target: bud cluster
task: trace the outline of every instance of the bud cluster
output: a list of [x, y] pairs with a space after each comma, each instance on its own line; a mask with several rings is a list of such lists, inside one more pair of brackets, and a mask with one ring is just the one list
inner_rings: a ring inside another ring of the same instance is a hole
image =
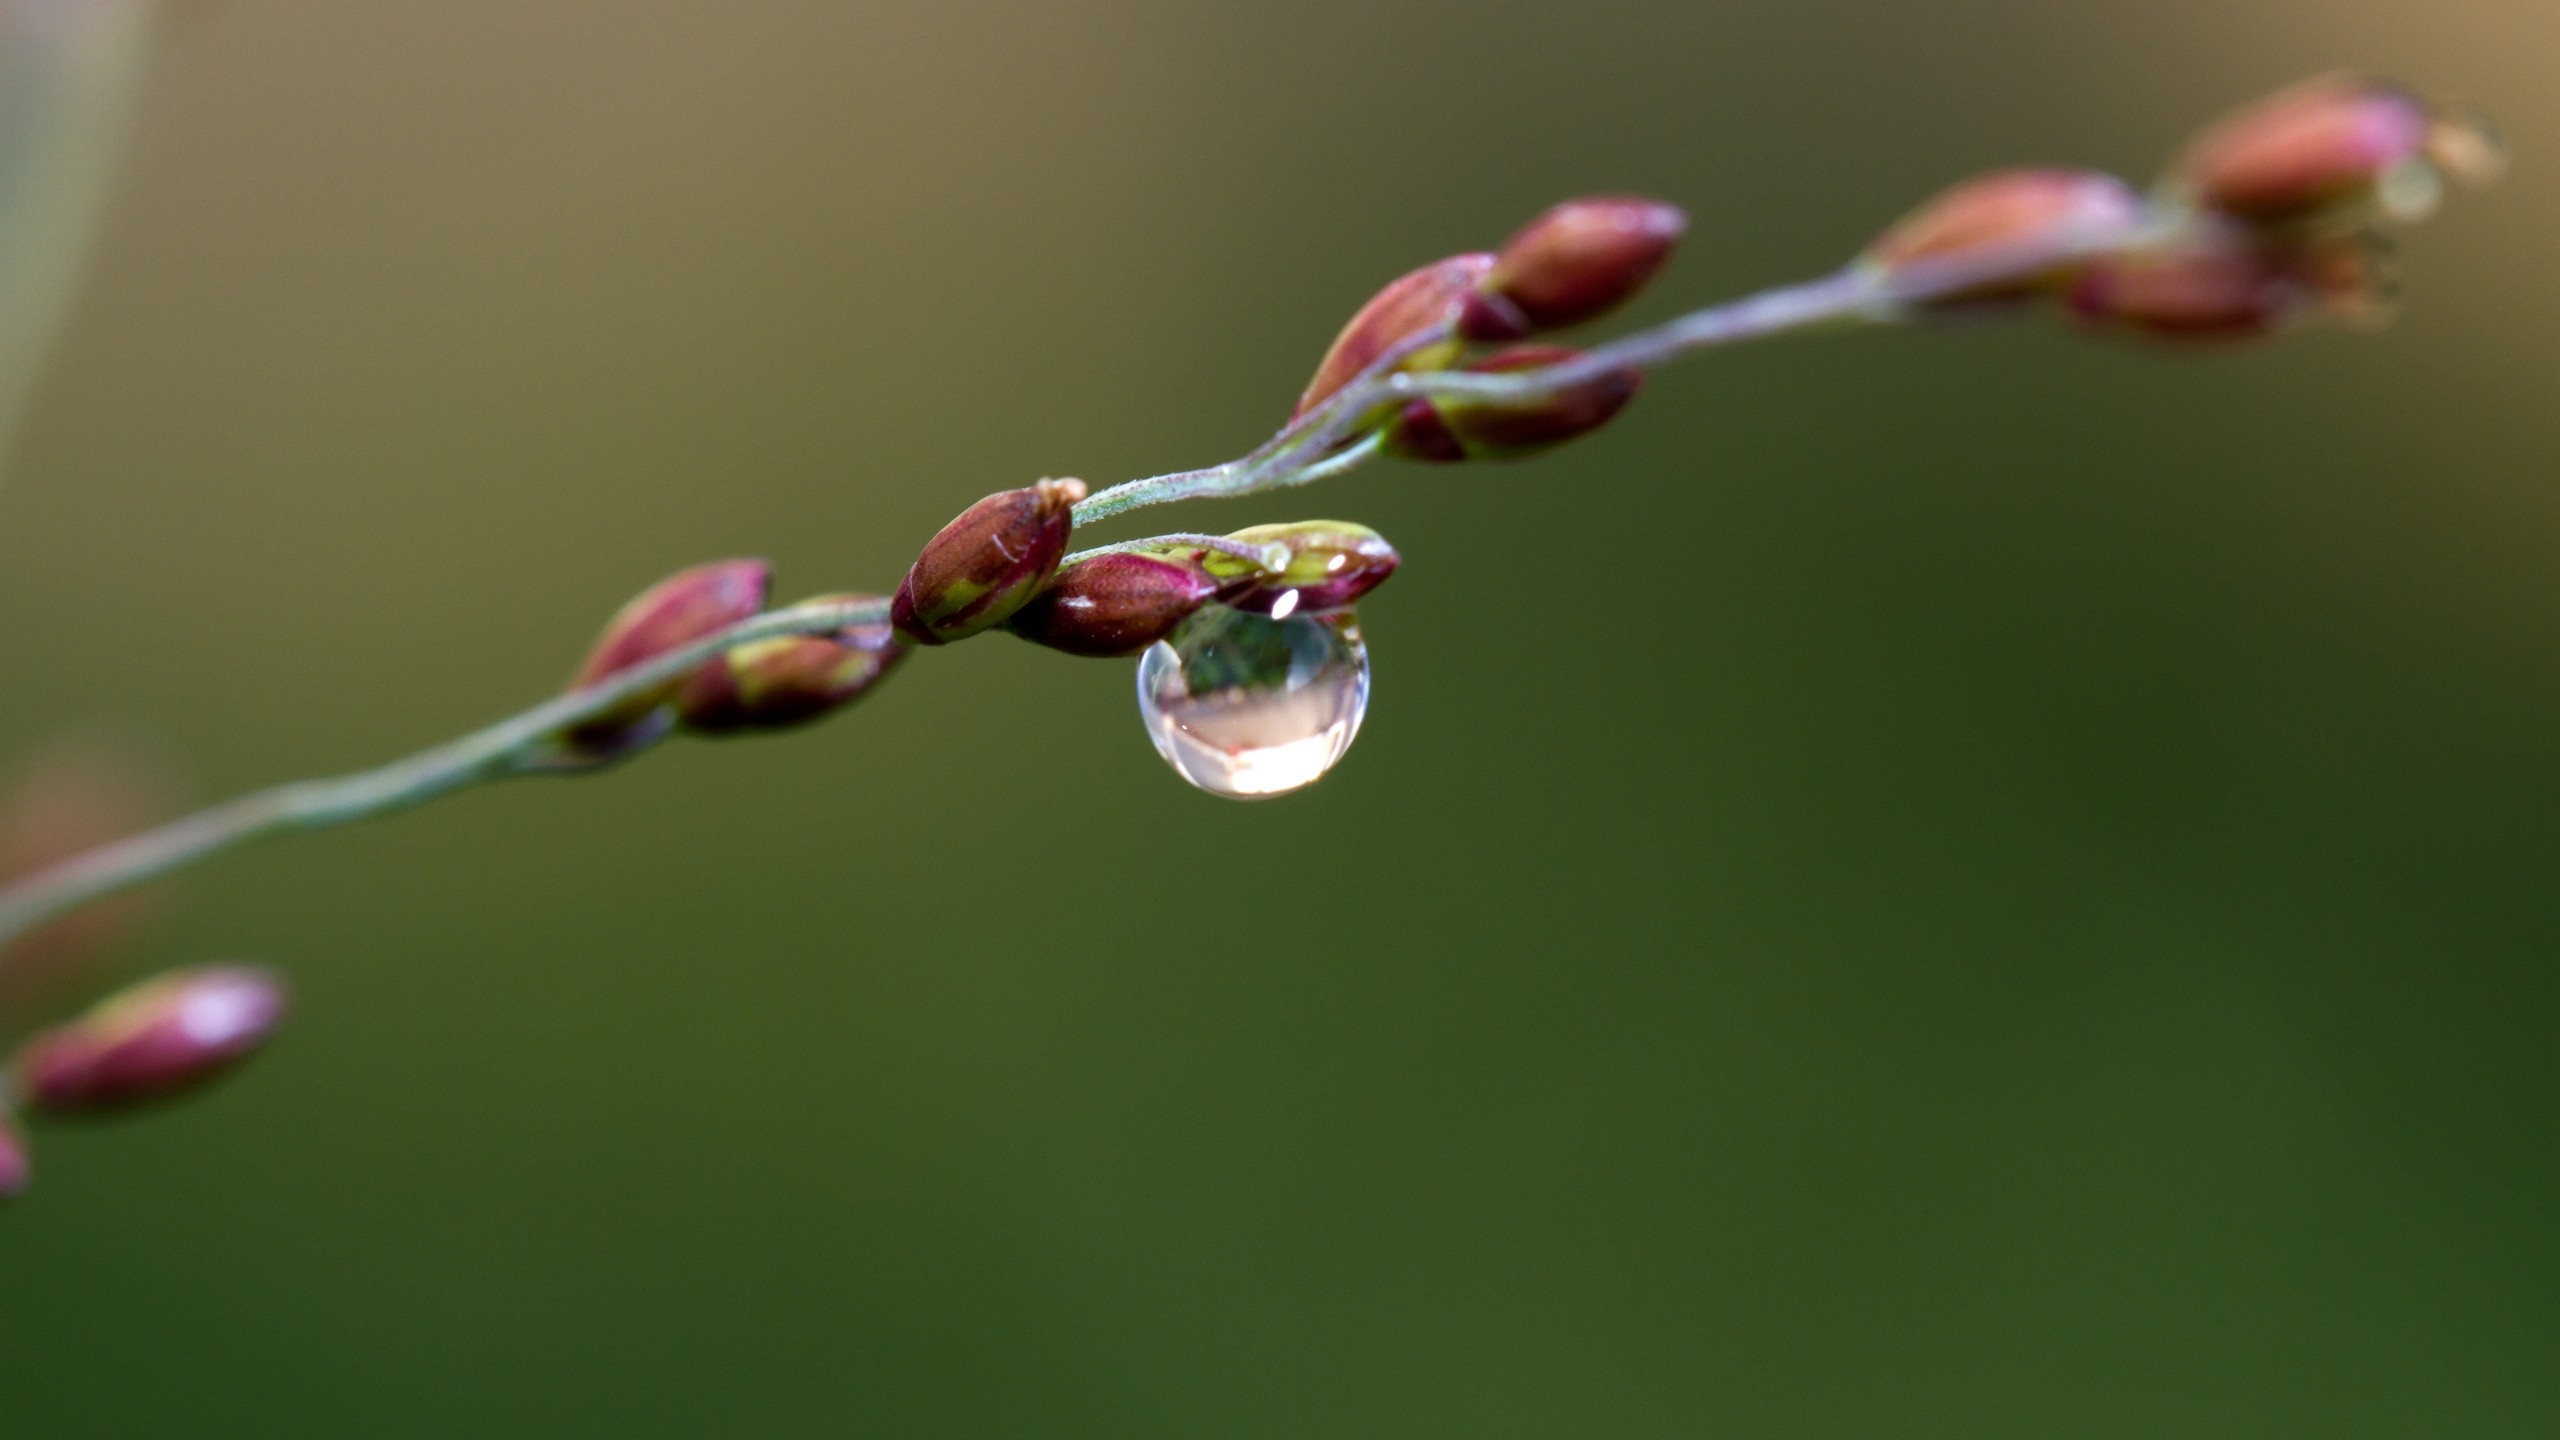
[[[1014, 634], [1045, 646], [1082, 656], [1109, 657], [1138, 653], [1171, 634], [1185, 620], [1210, 603], [1273, 617], [1344, 611], [1395, 573], [1401, 557], [1376, 531], [1350, 522], [1319, 520], [1251, 527], [1226, 536], [1228, 549], [1178, 541], [1092, 556], [1060, 571], [1054, 582], [1006, 622]], [[1277, 566], [1246, 558], [1237, 551], [1271, 554]]]
[[2012, 257], [2019, 267], [1999, 279], [1942, 292], [1904, 307], [1926, 315], [2055, 296], [2083, 324], [2170, 340], [2229, 340], [2269, 334], [2313, 315], [2364, 320], [2380, 313], [2389, 283], [2375, 221], [2419, 219], [2434, 207], [2447, 176], [2479, 184], [2495, 177], [2499, 148], [2484, 128], [2398, 86], [2358, 76], [2333, 76], [2299, 85], [2233, 113], [2192, 140], [2146, 200], [2117, 178], [2095, 172], [2031, 169], [1997, 172], [1950, 188], [1890, 228], [1860, 256], [1856, 269], [1887, 293], [1935, 266]]
[[[1514, 341], [1595, 320], [1634, 296], [1664, 266], [1687, 227], [1684, 212], [1662, 201], [1616, 195], [1566, 201], [1535, 218], [1495, 252], [1456, 255], [1415, 270], [1388, 285], [1354, 314], [1324, 356], [1293, 414], [1304, 416], [1391, 352], [1400, 352], [1393, 368], [1409, 373], [1459, 368], [1479, 374], [1534, 370], [1574, 360], [1579, 352], [1557, 346], [1516, 346], [1469, 358], [1469, 345]], [[1354, 434], [1381, 432], [1385, 451], [1406, 458], [1440, 462], [1524, 456], [1597, 430], [1624, 407], [1641, 383], [1637, 371], [1624, 368], [1558, 392], [1522, 399], [1435, 396], [1355, 418]]]

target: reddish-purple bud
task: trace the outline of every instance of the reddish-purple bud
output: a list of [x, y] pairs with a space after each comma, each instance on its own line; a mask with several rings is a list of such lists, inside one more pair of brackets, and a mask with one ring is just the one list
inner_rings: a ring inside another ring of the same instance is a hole
[[[571, 682], [572, 690], [594, 684], [623, 670], [754, 616], [763, 609], [771, 584], [771, 565], [760, 558], [712, 562], [676, 573], [632, 598], [611, 620]], [[570, 755], [599, 759], [612, 757], [656, 738], [665, 728], [664, 708], [686, 682], [681, 677], [626, 700], [605, 715], [577, 727], [567, 737]]]
[[1134, 654], [1163, 638], [1218, 591], [1220, 583], [1189, 557], [1203, 552], [1186, 550], [1167, 554], [1116, 552], [1093, 557], [1066, 569], [1006, 622], [1015, 635], [1077, 656], [1106, 657]]
[[1494, 263], [1490, 254], [1472, 253], [1451, 257], [1409, 272], [1382, 289], [1359, 310], [1333, 341], [1292, 414], [1303, 414], [1353, 380], [1391, 348], [1424, 333], [1438, 330], [1445, 338], [1423, 346], [1397, 363], [1397, 370], [1441, 369], [1455, 359], [1460, 349], [1454, 330], [1460, 313]]
[[938, 645], [970, 636], [1003, 622], [1047, 582], [1063, 555], [1073, 523], [1071, 509], [1088, 494], [1083, 481], [1064, 477], [990, 495], [963, 512], [928, 543], [903, 580], [892, 601], [892, 620], [900, 632], [920, 643]]
[[2319, 235], [2284, 243], [2260, 243], [2225, 230], [2207, 229], [2175, 244], [2103, 257], [2086, 268], [2067, 298], [2072, 311], [2082, 322], [2170, 341], [2215, 342], [2244, 340], [2272, 334], [2314, 314], [2369, 321], [2385, 306], [2387, 277], [2371, 236], [2350, 233]]
[[[911, 647], [886, 621], [850, 627], [826, 636], [781, 636], [738, 646], [690, 675], [675, 704], [680, 723], [697, 732], [714, 735], [785, 728], [806, 723], [855, 701], [907, 656]], [[847, 594], [818, 597], [811, 601], [874, 602], [877, 596]]]
[[2502, 155], [2493, 137], [2475, 122], [2445, 115], [2420, 95], [2387, 83], [2351, 74], [2315, 79], [2257, 102], [2214, 124], [2194, 141], [2171, 172], [2168, 187], [2208, 208], [2258, 225], [2279, 226], [2347, 218], [2377, 206], [2394, 218], [2415, 219], [2434, 207], [2444, 174], [2483, 183], [2502, 169]]
[[271, 1038], [287, 1009], [287, 988], [276, 973], [259, 967], [221, 966], [169, 972], [122, 991], [77, 1019], [34, 1036], [15, 1059], [16, 1089], [31, 1110], [59, 1113], [105, 1111], [176, 1095], [213, 1079], [247, 1058]]
[[1313, 613], [1344, 609], [1387, 580], [1401, 564], [1399, 554], [1378, 532], [1352, 522], [1314, 520], [1249, 527], [1225, 537], [1248, 547], [1265, 548], [1276, 545], [1286, 551], [1287, 561], [1276, 573], [1243, 558], [1220, 551], [1196, 550], [1189, 552], [1220, 585], [1218, 601], [1231, 608], [1285, 618], [1294, 613]]
[[[1410, 459], [1440, 462], [1523, 456], [1548, 449], [1599, 428], [1622, 410], [1642, 386], [1642, 373], [1621, 367], [1530, 400], [1494, 400], [1458, 395], [1431, 396], [1410, 401], [1385, 432], [1385, 450]], [[1513, 346], [1469, 363], [1464, 369], [1474, 373], [1502, 373], [1536, 369], [1577, 359], [1580, 352], [1552, 345]]]
[[1685, 212], [1665, 202], [1638, 197], [1610, 196], [1566, 200], [1543, 213], [1506, 241], [1464, 315], [1461, 329], [1470, 340], [1499, 341], [1576, 325], [1612, 310], [1643, 288], [1666, 262], [1687, 228]]
[[2104, 173], [2062, 169], [2019, 169], [1990, 174], [1963, 182], [1937, 195], [1895, 223], [1862, 254], [1859, 263], [1869, 274], [1888, 281], [1933, 264], [1961, 264], [1969, 257], [2017, 256], [2028, 263], [2048, 251], [2063, 257], [2045, 264], [2029, 264], [2024, 275], [1971, 287], [1927, 302], [1941, 306], [2012, 300], [2056, 288], [2075, 274], [2082, 257], [2093, 247], [2133, 234], [2145, 219], [2142, 201], [2125, 182]]
[[0, 1202], [12, 1199], [24, 1192], [31, 1180], [31, 1158], [23, 1136], [6, 1115], [0, 1115]]

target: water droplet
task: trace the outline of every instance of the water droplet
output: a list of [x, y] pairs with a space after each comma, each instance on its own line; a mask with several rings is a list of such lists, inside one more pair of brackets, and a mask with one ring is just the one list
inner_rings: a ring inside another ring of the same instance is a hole
[[1271, 617], [1212, 605], [1205, 607], [1141, 657], [1137, 678], [1140, 710], [1156, 749], [1182, 777], [1209, 793], [1236, 799], [1258, 799], [1292, 792], [1317, 780], [1348, 750], [1366, 711], [1371, 671], [1355, 615], [1348, 611]]

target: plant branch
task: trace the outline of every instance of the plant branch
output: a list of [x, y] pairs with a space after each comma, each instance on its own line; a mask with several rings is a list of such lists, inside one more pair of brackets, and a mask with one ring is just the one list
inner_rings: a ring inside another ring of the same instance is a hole
[[319, 829], [410, 807], [458, 789], [514, 775], [544, 773], [541, 757], [553, 751], [562, 732], [609, 713], [622, 703], [679, 678], [738, 644], [780, 636], [825, 634], [887, 619], [886, 602], [814, 602], [758, 615], [481, 730], [376, 769], [339, 777], [293, 782], [244, 796], [67, 860], [0, 889], [0, 945], [79, 906], [156, 879], [248, 842], [283, 833]]
[[[1073, 509], [1079, 526], [1142, 507], [1195, 498], [1242, 495], [1315, 481], [1357, 467], [1380, 453], [1380, 435], [1352, 436], [1382, 408], [1440, 394], [1527, 401], [1625, 367], [1653, 367], [1703, 349], [1839, 323], [1890, 323], [1909, 318], [1920, 304], [1992, 283], [2039, 274], [2075, 257], [2126, 240], [2118, 233], [2054, 236], [2025, 246], [1986, 247], [1882, 277], [1855, 265], [1828, 276], [1692, 312], [1552, 366], [1498, 374], [1398, 371], [1401, 362], [1455, 334], [1456, 312], [1391, 346], [1355, 378], [1244, 457], [1216, 466], [1133, 481], [1098, 492]], [[886, 619], [886, 603], [815, 602], [759, 615], [535, 707], [513, 718], [378, 769], [262, 790], [60, 863], [0, 889], [0, 945], [75, 908], [266, 836], [328, 827], [406, 808], [452, 791], [512, 775], [594, 768], [601, 761], [561, 750], [560, 735], [690, 671], [735, 646], [763, 638], [826, 633]], [[1243, 551], [1219, 536], [1183, 535], [1098, 547], [1074, 558], [1172, 541]]]

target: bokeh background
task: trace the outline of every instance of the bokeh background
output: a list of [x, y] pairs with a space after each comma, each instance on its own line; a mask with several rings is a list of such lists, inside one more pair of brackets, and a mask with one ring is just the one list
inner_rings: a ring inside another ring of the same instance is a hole
[[1380, 281], [1581, 191], [1638, 189], [1691, 207], [1690, 246], [1638, 318], [1822, 271], [1942, 181], [2019, 160], [2149, 171], [2195, 123], [2301, 74], [2367, 65], [2479, 101], [2505, 121], [2516, 171], [2412, 235], [2399, 325], [2171, 358], [2036, 328], [1788, 340], [1675, 368], [1608, 434], [1516, 467], [1400, 468], [1179, 517], [1189, 529], [1331, 514], [1379, 526], [1408, 565], [1365, 609], [1378, 697], [1356, 750], [1314, 791], [1253, 807], [1188, 792], [1148, 749], [1127, 671], [995, 639], [923, 657], [851, 715], [787, 740], [674, 746], [606, 778], [509, 786], [203, 870], [129, 965], [254, 957], [291, 968], [302, 1008], [280, 1047], [218, 1093], [146, 1121], [42, 1134], [37, 1188], [0, 1221], [0, 1428], [13, 1435], [785, 1434], [1195, 1436], [2549, 1436], [2560, 1424], [2560, 528], [2559, 11], [2544, 0], [1943, 1], [1207, 4], [221, 0], [167, 16], [122, 174], [0, 488], [0, 750], [106, 726], [172, 756], [199, 797], [376, 761], [512, 711], [557, 685], [614, 604], [681, 563], [770, 554], [787, 594], [891, 584], [917, 543], [983, 491], [1065, 472], [1102, 482], [1227, 457], [1275, 425], [1337, 323]]

